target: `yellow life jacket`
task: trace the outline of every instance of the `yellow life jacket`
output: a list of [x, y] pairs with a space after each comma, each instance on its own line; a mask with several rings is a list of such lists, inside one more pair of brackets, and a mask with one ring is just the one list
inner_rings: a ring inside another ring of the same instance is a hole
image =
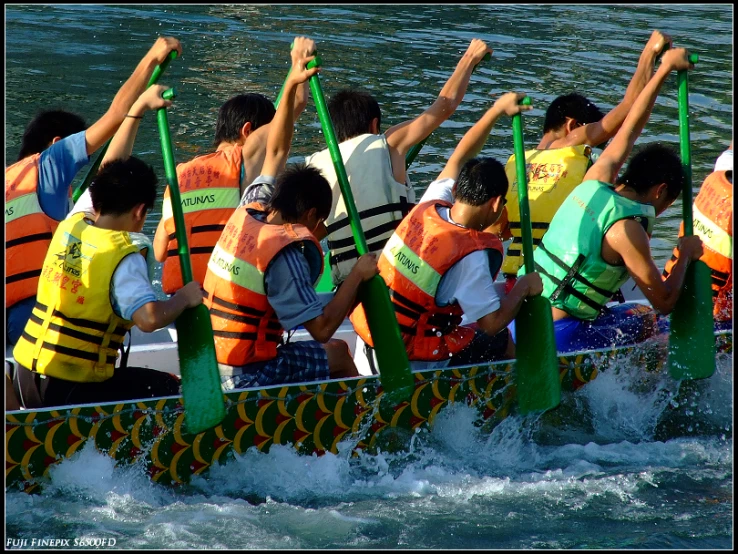
[[82, 212], [60, 223], [52, 239], [40, 276], [36, 305], [20, 339], [13, 350], [13, 356], [19, 364], [38, 373], [74, 382], [102, 382], [112, 377], [118, 349], [122, 346], [125, 334], [134, 324], [114, 314], [111, 303], [110, 292], [113, 275], [120, 262], [130, 254], [139, 252], [139, 248], [133, 244], [127, 232], [101, 229], [86, 222]]
[[[359, 216], [369, 252], [379, 254], [402, 219], [414, 206], [416, 196], [412, 187], [396, 181], [392, 170], [389, 149], [384, 135], [364, 134], [342, 142], [339, 146], [357, 212]], [[320, 170], [331, 186], [333, 201], [331, 212], [325, 223], [328, 231], [329, 259], [333, 284], [338, 285], [347, 277], [359, 257], [354, 241], [343, 197], [329, 150], [325, 149], [307, 158], [306, 163]]]
[[[581, 183], [590, 164], [592, 148], [586, 145], [582, 145], [546, 150], [531, 149], [525, 152], [528, 187], [528, 196], [532, 234], [533, 250], [540, 243], [554, 215], [571, 191]], [[515, 276], [523, 261], [517, 176], [514, 153], [509, 159], [504, 169], [510, 183], [506, 205], [510, 231], [513, 237], [502, 264], [501, 271], [505, 276]]]

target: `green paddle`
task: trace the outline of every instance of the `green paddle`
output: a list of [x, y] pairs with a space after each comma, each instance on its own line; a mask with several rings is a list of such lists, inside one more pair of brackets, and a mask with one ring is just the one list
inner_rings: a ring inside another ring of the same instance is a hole
[[[410, 149], [406, 155], [405, 164], [406, 162], [406, 169], [411, 165], [426, 142], [431, 135], [429, 135], [417, 144]], [[486, 61], [490, 59], [491, 55], [488, 53], [482, 58], [481, 62]], [[476, 70], [479, 64], [473, 68], [472, 73]]]
[[[685, 277], [684, 286], [670, 319], [669, 352], [669, 365], [670, 375], [676, 380], [707, 378], [715, 372], [715, 342], [711, 282], [711, 273], [709, 268], [703, 261], [695, 261], [690, 263]], [[688, 70], [680, 70], [677, 76], [678, 88], [680, 147], [682, 166], [686, 177], [682, 194], [684, 236], [693, 235], [691, 154], [690, 147], [688, 90]], [[690, 57], [690, 63], [696, 63], [699, 57], [693, 53]]]
[[[549, 300], [540, 295], [524, 299], [515, 321], [516, 335], [516, 379], [519, 410], [524, 415], [533, 411], [544, 411], [556, 407], [560, 400], [560, 390], [559, 369], [551, 307]], [[531, 273], [534, 269], [532, 239], [523, 135], [522, 116], [518, 113], [512, 117], [512, 121], [517, 178], [518, 194], [525, 274]], [[530, 105], [530, 97], [524, 97], [520, 104]]]
[[[385, 282], [379, 275], [375, 275], [371, 280], [364, 283], [359, 292], [373, 340], [380, 370], [380, 378], [386, 400], [395, 405], [409, 398], [414, 388], [414, 380], [391, 300]], [[359, 255], [365, 255], [368, 250], [338, 144], [322, 90], [318, 74], [310, 78], [309, 83], [327, 145], [329, 149], [349, 218], [351, 228]], [[317, 55], [308, 65], [309, 69], [322, 63]]]
[[[324, 270], [319, 281], [315, 286], [315, 290], [318, 292], [332, 292], [334, 289], [330, 271], [329, 257], [329, 253], [324, 254]], [[277, 108], [282, 98], [286, 82], [289, 77], [291, 70], [290, 69], [274, 103], [275, 109]], [[292, 43], [290, 48], [292, 49], [295, 43]]]
[[[194, 308], [187, 309], [176, 319], [177, 341], [180, 365], [182, 395], [185, 408], [185, 422], [188, 433], [196, 434], [219, 424], [225, 416], [224, 400], [218, 368], [209, 309], [202, 304]], [[159, 108], [156, 113], [166, 177], [170, 187], [171, 202], [183, 282], [185, 285], [193, 279], [173, 150], [170, 135], [166, 108]], [[170, 99], [176, 96], [172, 88], [164, 92], [163, 98]]]
[[[94, 178], [112, 139], [112, 136], [102, 148], [89, 170], [84, 180], [73, 193], [72, 198], [75, 203], [88, 187]], [[147, 88], [157, 83], [161, 75], [166, 69], [171, 61], [177, 58], [177, 51], [173, 49], [163, 63], [156, 67], [153, 72], [147, 85]]]

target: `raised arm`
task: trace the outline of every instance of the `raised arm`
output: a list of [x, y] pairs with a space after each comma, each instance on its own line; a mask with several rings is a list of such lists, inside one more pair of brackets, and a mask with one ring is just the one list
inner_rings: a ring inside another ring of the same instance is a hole
[[585, 175], [584, 180], [594, 179], [609, 183], [614, 183], [620, 169], [632, 150], [636, 140], [640, 135], [649, 117], [661, 87], [672, 70], [685, 70], [695, 67], [689, 62], [687, 49], [681, 48], [667, 51], [663, 56], [661, 65], [636, 100], [622, 125], [611, 142]]
[[88, 156], [100, 148], [109, 138], [113, 136], [134, 103], [144, 91], [153, 72], [157, 65], [162, 64], [172, 50], [176, 50], [180, 56], [183, 50], [180, 43], [177, 39], [170, 37], [159, 37], [153, 46], [140, 62], [131, 76], [118, 91], [106, 113], [86, 130], [85, 136]]
[[297, 92], [308, 80], [312, 76], [318, 72], [319, 68], [306, 69], [306, 65], [316, 57], [310, 54], [314, 51], [314, 41], [303, 37], [295, 39], [293, 51], [298, 53], [293, 57], [293, 64], [285, 85], [282, 99], [271, 123], [267, 140], [265, 159], [260, 175], [275, 176], [284, 169], [289, 153], [294, 131], [294, 103]]
[[172, 102], [162, 98], [162, 93], [170, 87], [160, 85], [152, 85], [134, 102], [124, 120], [113, 137], [103, 159], [101, 167], [112, 160], [130, 158], [141, 119], [147, 111], [171, 106]]
[[[434, 103], [418, 117], [390, 128], [385, 133], [389, 147], [403, 158], [413, 146], [424, 139], [429, 135], [454, 113], [465, 95], [473, 69], [482, 59], [487, 54], [491, 54], [492, 50], [481, 40], [473, 38], [467, 50], [458, 63], [455, 70], [442, 89]], [[404, 162], [401, 166], [404, 174]]]
[[671, 45], [671, 38], [655, 29], [640, 56], [638, 64], [624, 95], [622, 101], [599, 121], [574, 129], [564, 138], [554, 142], [551, 147], [561, 147], [585, 144], [596, 146], [604, 143], [615, 135], [633, 106], [635, 101], [653, 76], [654, 62], [666, 45]]
[[[315, 42], [311, 39], [299, 36], [294, 39], [290, 53], [292, 64], [289, 77], [285, 83], [285, 89], [277, 111], [272, 122], [262, 126], [250, 133], [243, 146], [242, 153], [245, 166], [250, 168], [255, 160], [263, 159], [262, 164], [255, 164], [262, 168], [266, 161], [265, 154], [267, 141], [279, 113], [279, 107], [285, 106], [288, 119], [282, 122], [283, 124], [289, 121], [290, 125], [294, 124], [307, 105], [308, 89], [307, 80], [299, 82], [289, 97], [287, 95], [287, 83], [292, 80], [295, 67], [299, 65], [300, 61], [304, 60], [306, 51], [313, 55], [315, 51]], [[241, 186], [242, 193], [256, 175], [245, 174]], [[262, 169], [261, 174], [266, 174]]]
[[469, 160], [477, 156], [481, 151], [496, 121], [503, 115], [512, 116], [523, 111], [530, 110], [533, 106], [523, 106], [519, 105], [520, 100], [525, 97], [524, 93], [509, 92], [501, 96], [465, 134], [458, 144], [443, 170], [439, 175], [438, 180], [446, 178], [457, 179], [463, 165]]

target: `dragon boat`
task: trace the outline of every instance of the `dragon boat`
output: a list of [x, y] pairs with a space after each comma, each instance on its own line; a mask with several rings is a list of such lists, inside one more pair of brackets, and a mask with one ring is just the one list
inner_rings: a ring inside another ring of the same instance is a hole
[[[516, 413], [514, 360], [486, 364], [413, 372], [414, 389], [410, 398], [393, 407], [382, 401], [383, 392], [379, 375], [363, 375], [357, 378], [237, 390], [224, 393], [226, 416], [220, 425], [197, 434], [189, 434], [184, 423], [185, 408], [181, 397], [167, 397], [115, 403], [80, 405], [6, 412], [6, 490], [41, 491], [54, 465], [72, 457], [90, 442], [118, 464], [142, 463], [154, 482], [171, 485], [187, 483], [193, 475], [207, 474], [208, 469], [252, 448], [265, 452], [274, 444], [292, 445], [299, 453], [309, 455], [339, 452], [339, 444], [348, 445], [356, 455], [360, 451], [372, 452], [405, 442], [415, 433], [431, 427], [438, 414], [453, 404], [464, 404], [476, 410], [479, 427], [491, 430], [510, 414]], [[657, 375], [666, 380], [667, 337], [659, 334], [642, 343], [619, 347], [579, 351], [558, 355], [563, 405], [543, 414], [555, 425], [582, 414], [564, 414], [563, 399], [604, 373], [636, 367], [639, 377], [632, 386], [644, 388]], [[172, 328], [149, 334], [135, 333], [128, 364], [178, 373], [176, 331]], [[672, 423], [661, 429], [659, 440], [692, 432], [694, 424], [679, 423], [678, 406], [686, 407], [685, 396], [712, 387], [711, 381], [718, 378], [718, 371], [710, 378], [688, 382], [671, 382], [663, 392], [672, 395], [663, 416]], [[715, 330], [717, 356], [732, 356], [732, 329]], [[356, 336], [348, 320], [339, 329], [335, 337], [344, 339], [353, 348]], [[309, 336], [305, 330], [297, 332], [292, 340], [306, 340]], [[14, 362], [6, 350], [6, 369]]]

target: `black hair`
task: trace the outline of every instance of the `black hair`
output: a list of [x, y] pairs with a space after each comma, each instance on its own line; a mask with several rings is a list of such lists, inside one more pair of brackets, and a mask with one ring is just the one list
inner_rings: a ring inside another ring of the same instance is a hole
[[335, 94], [328, 102], [328, 109], [338, 142], [342, 142], [363, 134], [369, 133], [372, 120], [376, 118], [381, 126], [381, 116], [379, 104], [373, 96], [367, 92], [351, 89], [344, 89]]
[[158, 180], [152, 166], [135, 157], [131, 157], [125, 160], [113, 160], [102, 166], [89, 187], [94, 209], [98, 215], [121, 215], [128, 212], [141, 203], [145, 205], [147, 212], [152, 209], [156, 200]]
[[224, 103], [220, 108], [216, 125], [214, 145], [217, 146], [223, 142], [234, 142], [240, 139], [241, 129], [245, 123], [250, 122], [252, 131], [271, 122], [276, 112], [274, 105], [266, 96], [258, 93], [248, 93], [235, 96]]
[[36, 115], [26, 128], [23, 135], [18, 160], [22, 160], [27, 157], [44, 151], [50, 144], [55, 137], [65, 138], [86, 129], [85, 121], [79, 116], [73, 113], [61, 110], [47, 110]]
[[582, 95], [575, 93], [559, 96], [549, 106], [546, 112], [544, 123], [543, 132], [546, 133], [551, 130], [556, 130], [566, 123], [566, 117], [571, 118], [584, 125], [600, 121], [604, 116], [601, 110], [592, 102]]
[[509, 184], [503, 164], [491, 157], [472, 158], [466, 162], [462, 168], [456, 181], [454, 199], [468, 205], [479, 206], [493, 198], [500, 196], [505, 197], [508, 191]]
[[300, 163], [288, 165], [276, 180], [275, 187], [269, 206], [270, 210], [278, 211], [284, 220], [291, 223], [299, 221], [302, 216], [312, 208], [316, 209], [318, 218], [326, 219], [330, 213], [332, 205], [332, 190], [327, 180], [317, 168]]
[[679, 155], [671, 147], [658, 143], [651, 143], [638, 151], [631, 159], [622, 175], [617, 179], [616, 184], [628, 186], [640, 195], [646, 195], [649, 189], [662, 183], [667, 183], [667, 197], [673, 201], [678, 197], [683, 188], [686, 178]]

